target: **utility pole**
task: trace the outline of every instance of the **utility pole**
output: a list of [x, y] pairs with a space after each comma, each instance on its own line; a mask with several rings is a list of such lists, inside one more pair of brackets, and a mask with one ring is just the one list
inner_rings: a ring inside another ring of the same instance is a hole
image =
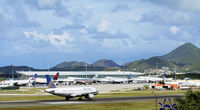
[[158, 73], [158, 63], [156, 63], [156, 76]]
[[87, 63], [86, 65], [86, 79], [87, 77]]
[[174, 68], [175, 79], [176, 81], [176, 68]]
[[49, 73], [49, 61], [48, 63], [48, 75]]
[[14, 75], [13, 68], [13, 64], [11, 65], [12, 71], [12, 79], [14, 79]]
[[157, 110], [157, 94], [153, 92], [152, 93], [154, 94], [156, 102], [156, 110]]
[[87, 71], [87, 63], [86, 65], [86, 73]]

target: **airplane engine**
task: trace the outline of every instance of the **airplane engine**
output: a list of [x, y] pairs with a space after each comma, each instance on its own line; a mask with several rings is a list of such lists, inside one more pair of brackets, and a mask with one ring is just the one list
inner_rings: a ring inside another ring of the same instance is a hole
[[84, 97], [91, 99], [94, 97], [94, 94], [89, 94]]

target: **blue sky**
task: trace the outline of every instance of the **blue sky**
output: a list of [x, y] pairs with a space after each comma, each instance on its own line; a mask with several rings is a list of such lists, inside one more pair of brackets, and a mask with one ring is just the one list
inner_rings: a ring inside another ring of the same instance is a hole
[[89, 63], [93, 63], [97, 60], [104, 58], [113, 60], [120, 64], [141, 59], [145, 59], [154, 56], [164, 55], [177, 47], [187, 42], [191, 42], [200, 48], [200, 23], [198, 18], [200, 18], [200, 0], [1, 0], [0, 3], [0, 59], [0, 66], [13, 65], [25, 65], [37, 68], [47, 68], [49, 63], [51, 67], [63, 61], [84, 61]]

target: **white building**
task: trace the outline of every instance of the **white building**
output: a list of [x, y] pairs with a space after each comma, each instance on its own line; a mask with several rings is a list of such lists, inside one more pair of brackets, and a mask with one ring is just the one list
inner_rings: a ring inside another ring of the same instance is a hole
[[35, 74], [37, 74], [37, 77], [41, 78], [45, 78], [45, 75], [48, 74], [52, 77], [56, 75], [56, 73], [59, 73], [59, 78], [64, 78], [71, 77], [88, 78], [93, 78], [95, 76], [98, 78], [103, 78], [108, 76], [111, 77], [119, 77], [124, 78], [131, 74], [133, 77], [137, 76], [144, 75], [144, 73], [137, 72], [121, 71], [17, 71], [17, 73], [21, 74], [21, 79], [27, 79], [31, 77]]

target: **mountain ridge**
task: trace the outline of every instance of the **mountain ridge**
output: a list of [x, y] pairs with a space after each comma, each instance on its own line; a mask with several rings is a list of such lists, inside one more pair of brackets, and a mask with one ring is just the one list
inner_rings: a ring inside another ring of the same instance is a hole
[[[140, 71], [143, 71], [149, 68], [154, 69], [155, 69], [156, 65], [159, 68], [163, 67], [167, 67], [166, 66], [172, 69], [175, 68], [177, 68], [181, 70], [185, 70], [187, 68], [194, 68], [194, 67], [191, 66], [195, 66], [195, 68], [196, 69], [200, 68], [200, 66], [198, 66], [199, 63], [197, 62], [200, 62], [200, 49], [198, 47], [191, 43], [186, 43], [182, 45], [173, 50], [167, 54], [162, 56], [154, 57], [150, 57], [152, 58], [142, 60], [138, 60], [134, 62], [129, 63], [126, 66], [128, 70], [131, 70], [131, 68], [135, 68]], [[157, 65], [154, 64], [158, 63], [157, 64]], [[196, 65], [193, 65], [194, 64]]]
[[[88, 62], [70, 61], [65, 61], [60, 63], [49, 69], [51, 71], [98, 71], [118, 69], [124, 69], [132, 71], [138, 71], [142, 72], [147, 69], [150, 68], [154, 69], [157, 68], [161, 68], [164, 66], [170, 67], [171, 69], [175, 68], [179, 68], [182, 70], [186, 70], [186, 68], [188, 68], [192, 70], [200, 70], [200, 48], [191, 43], [186, 43], [182, 45], [181, 45], [170, 52], [169, 53], [162, 56], [156, 56], [146, 59], [137, 60], [132, 62], [125, 63], [124, 65], [120, 65], [113, 61], [114, 60], [102, 59], [98, 60], [95, 62], [91, 64], [86, 63]], [[31, 67], [25, 66], [13, 66], [15, 69], [14, 71], [40, 71], [45, 71], [48, 69], [36, 69]], [[0, 73], [10, 75], [12, 72], [12, 66], [4, 66], [5, 67], [0, 67]]]
[[164, 55], [160, 57], [164, 59], [178, 64], [178, 63], [183, 64], [190, 64], [200, 61], [200, 49], [198, 47], [191, 43], [186, 43], [178, 47], [169, 53], [165, 55]]

